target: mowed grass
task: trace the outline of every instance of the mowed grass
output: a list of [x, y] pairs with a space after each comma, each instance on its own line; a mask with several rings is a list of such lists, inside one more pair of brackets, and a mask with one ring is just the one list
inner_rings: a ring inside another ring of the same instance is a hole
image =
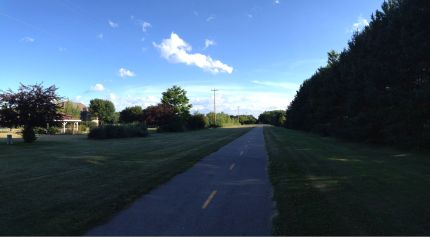
[[265, 137], [270, 159], [270, 175], [274, 190], [274, 198], [277, 204], [279, 214], [274, 220], [274, 234], [279, 235], [430, 235], [430, 152], [414, 153], [392, 149], [343, 142], [330, 138], [325, 138], [301, 132], [289, 130], [283, 128], [265, 127]]
[[247, 132], [252, 128], [242, 128], [230, 129], [220, 128], [185, 133], [153, 134], [149, 137], [99, 141], [89, 140], [84, 136], [45, 136], [33, 144], [16, 143], [12, 145], [6, 145], [4, 140], [0, 140], [0, 204], [0, 235], [77, 235], [85, 233], [88, 229], [109, 219], [112, 215], [143, 194], [189, 168], [201, 158], [213, 152]]

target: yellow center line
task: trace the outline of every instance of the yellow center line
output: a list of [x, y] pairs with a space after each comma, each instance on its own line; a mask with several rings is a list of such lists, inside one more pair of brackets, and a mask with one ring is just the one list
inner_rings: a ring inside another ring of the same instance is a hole
[[209, 196], [205, 202], [202, 207], [202, 209], [206, 209], [206, 208], [210, 203], [216, 194], [217, 192], [217, 190], [214, 190]]
[[235, 167], [235, 163], [234, 163], [228, 168], [231, 170]]

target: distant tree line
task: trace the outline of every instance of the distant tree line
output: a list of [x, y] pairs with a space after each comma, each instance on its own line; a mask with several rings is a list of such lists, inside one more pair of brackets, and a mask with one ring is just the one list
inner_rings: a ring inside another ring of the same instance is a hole
[[286, 117], [286, 111], [284, 110], [275, 110], [271, 111], [266, 111], [259, 115], [258, 122], [262, 124], [268, 124], [276, 126], [283, 126], [285, 125]]
[[319, 69], [312, 77], [303, 83], [287, 111], [286, 127], [296, 129], [363, 142], [381, 143], [398, 146], [419, 147], [430, 147], [430, 0], [391, 0], [383, 3], [381, 10], [372, 15], [370, 24], [361, 33], [356, 32], [344, 50], [339, 54], [333, 51], [329, 53], [328, 65]]

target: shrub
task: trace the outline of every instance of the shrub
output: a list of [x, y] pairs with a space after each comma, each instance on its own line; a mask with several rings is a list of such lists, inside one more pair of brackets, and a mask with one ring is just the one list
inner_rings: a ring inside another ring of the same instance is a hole
[[82, 123], [80, 124], [79, 125], [79, 132], [86, 132], [88, 127], [87, 126], [86, 124]]
[[97, 128], [98, 127], [98, 123], [97, 122], [89, 121], [91, 122], [87, 122], [87, 126], [88, 126], [90, 130], [94, 128]]
[[91, 129], [89, 135], [88, 133], [88, 138], [93, 139], [112, 139], [116, 138], [137, 137], [144, 137], [148, 136], [148, 130], [146, 126], [147, 125], [139, 124], [129, 124], [127, 125], [106, 125], [99, 127]]
[[54, 135], [60, 133], [60, 129], [56, 127], [49, 127], [47, 130], [47, 134], [52, 135]]
[[35, 127], [34, 130], [35, 134], [39, 134], [37, 135], [43, 134], [47, 134], [47, 129], [46, 129], [42, 127]]
[[181, 118], [177, 118], [173, 120], [166, 124], [160, 125], [157, 130], [157, 132], [181, 132], [185, 131], [185, 124], [184, 120], [180, 119]]
[[191, 116], [190, 116], [188, 120], [187, 127], [192, 130], [203, 129], [207, 126], [209, 122], [207, 117], [205, 115], [201, 114], [196, 114]]

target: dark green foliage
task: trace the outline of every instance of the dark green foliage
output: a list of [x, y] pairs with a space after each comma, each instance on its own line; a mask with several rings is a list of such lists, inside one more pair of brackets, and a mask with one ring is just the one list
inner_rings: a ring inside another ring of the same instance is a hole
[[168, 123], [161, 125], [157, 128], [157, 132], [184, 132], [186, 129], [186, 123], [183, 119], [179, 117], [175, 117], [175, 119], [174, 119]]
[[259, 115], [258, 122], [264, 124], [270, 124], [276, 126], [284, 126], [286, 119], [286, 112], [283, 110], [276, 110], [272, 111], [266, 111], [263, 113]]
[[60, 133], [60, 129], [57, 127], [50, 127], [46, 130], [47, 132], [47, 134], [52, 135], [54, 135]]
[[80, 123], [79, 126], [79, 131], [82, 132], [86, 132], [88, 127], [85, 123]]
[[121, 111], [120, 114], [119, 118], [119, 122], [123, 123], [127, 123], [140, 122], [144, 119], [142, 118], [143, 114], [143, 111], [141, 106], [135, 106], [131, 107], [128, 107]]
[[254, 124], [258, 123], [257, 122], [257, 119], [252, 115], [239, 115], [239, 121], [241, 125]]
[[92, 117], [94, 118], [98, 118], [100, 122], [100, 124], [104, 124], [105, 122], [110, 123], [114, 122], [115, 118], [115, 109], [114, 105], [111, 101], [107, 100], [98, 99], [94, 99], [90, 101], [89, 112], [90, 112]]
[[125, 125], [105, 125], [95, 128], [91, 129], [89, 135], [88, 133], [88, 138], [93, 139], [112, 139], [116, 138], [137, 137], [143, 137], [148, 136], [148, 130], [146, 126], [142, 124], [129, 124]]
[[25, 126], [22, 132], [22, 136], [25, 142], [30, 143], [35, 142], [37, 138], [36, 137], [35, 132], [33, 127]]
[[62, 119], [62, 115], [59, 113], [60, 107], [57, 103], [61, 98], [56, 93], [57, 88], [54, 85], [47, 88], [43, 88], [42, 84], [29, 85], [27, 86], [22, 84], [16, 93], [11, 90], [9, 90], [0, 94], [0, 105], [1, 109], [0, 126], [6, 126], [10, 128], [20, 126], [24, 126], [23, 138], [27, 142], [34, 142], [36, 139], [33, 128], [38, 127], [43, 127], [50, 123], [54, 123], [54, 120]]
[[377, 11], [373, 16], [369, 26], [365, 28], [363, 32], [354, 34], [346, 49], [338, 55], [330, 51], [328, 66], [319, 69], [311, 78], [303, 83], [295, 98], [288, 108], [286, 127], [314, 132], [324, 135], [334, 136], [362, 142], [380, 143], [390, 145], [410, 147], [430, 147], [430, 14], [430, 1], [422, 0], [391, 0], [383, 3], [382, 11]]
[[186, 95], [186, 91], [180, 87], [176, 85], [166, 90], [168, 91], [162, 93], [162, 96], [161, 103], [164, 104], [172, 106], [175, 110], [176, 113], [181, 117], [185, 119], [189, 116], [189, 111], [193, 105], [189, 104], [189, 100]]
[[43, 134], [47, 134], [47, 129], [46, 129], [42, 127], [35, 127], [34, 130], [35, 134], [39, 135]]
[[187, 127], [191, 130], [204, 129], [207, 125], [208, 127], [209, 123], [208, 119], [205, 115], [201, 114], [195, 114], [191, 116], [190, 116], [187, 122]]

